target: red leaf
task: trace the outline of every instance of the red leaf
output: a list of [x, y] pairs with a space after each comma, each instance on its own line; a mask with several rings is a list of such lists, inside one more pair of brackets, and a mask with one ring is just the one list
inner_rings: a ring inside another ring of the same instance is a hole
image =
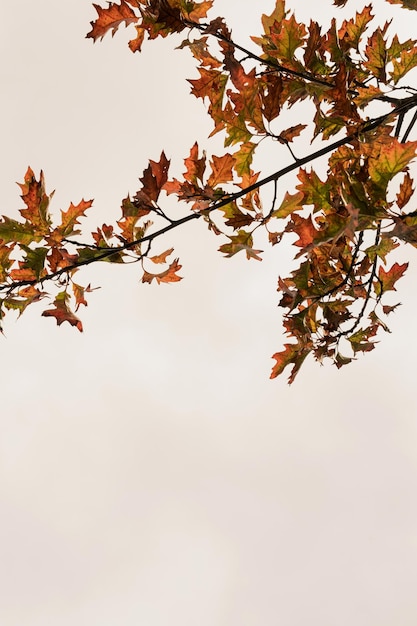
[[58, 293], [54, 301], [54, 308], [43, 311], [42, 316], [49, 317], [55, 317], [57, 325], [61, 325], [63, 322], [67, 322], [73, 326], [75, 326], [81, 333], [83, 330], [82, 321], [68, 308], [67, 301], [69, 300], [69, 296], [65, 291]]
[[396, 281], [401, 278], [408, 267], [408, 262], [401, 265], [394, 263], [392, 267], [386, 272], [382, 267], [379, 268], [378, 277], [378, 281], [376, 284], [376, 290], [377, 296], [387, 291], [392, 290], [396, 290], [395, 285]]

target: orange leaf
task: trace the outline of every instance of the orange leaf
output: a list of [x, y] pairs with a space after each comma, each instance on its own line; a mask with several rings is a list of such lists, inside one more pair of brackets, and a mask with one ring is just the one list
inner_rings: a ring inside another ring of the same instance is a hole
[[196, 22], [201, 18], [205, 18], [207, 16], [207, 12], [213, 5], [214, 0], [203, 0], [198, 3], [192, 3], [193, 7], [191, 11], [188, 16], [190, 20]]
[[98, 18], [94, 21], [90, 22], [92, 29], [86, 36], [87, 38], [91, 38], [95, 41], [99, 38], [103, 38], [108, 31], [112, 29], [112, 37], [115, 34], [121, 23], [125, 23], [126, 26], [131, 23], [138, 21], [138, 17], [125, 1], [126, 0], [121, 0], [120, 5], [110, 2], [108, 7], [104, 9], [94, 3], [93, 5], [98, 14]]
[[233, 176], [232, 169], [235, 163], [234, 157], [231, 154], [227, 153], [221, 157], [213, 155], [213, 159], [210, 163], [212, 170], [212, 172], [206, 184], [213, 187], [221, 183], [225, 183], [233, 181]]
[[69, 298], [68, 294], [64, 291], [57, 294], [53, 304], [54, 304], [54, 308], [43, 311], [42, 316], [49, 317], [55, 317], [57, 325], [61, 325], [65, 321], [71, 325], [76, 327], [81, 333], [83, 330], [82, 321], [77, 317], [74, 314], [68, 307], [67, 302]]
[[58, 229], [62, 236], [66, 237], [73, 234], [78, 234], [79, 231], [74, 231], [74, 226], [79, 223], [79, 218], [85, 215], [86, 210], [92, 206], [92, 200], [86, 201], [82, 200], [78, 205], [75, 205], [71, 202], [70, 206], [67, 211], [61, 211], [61, 223]]
[[166, 262], [166, 258], [174, 251], [174, 247], [160, 254], [155, 256], [149, 257], [150, 260], [157, 264], [165, 263]]
[[403, 182], [401, 183], [399, 192], [397, 195], [397, 206], [401, 209], [408, 203], [413, 194], [413, 186], [412, 188], [413, 180], [407, 171], [406, 173]]
[[408, 267], [408, 262], [401, 265], [394, 263], [392, 267], [386, 272], [382, 267], [379, 268], [378, 277], [378, 281], [375, 285], [375, 290], [378, 295], [390, 290], [396, 290], [395, 285], [396, 281], [401, 278]]
[[273, 368], [270, 376], [271, 380], [281, 374], [287, 365], [294, 364], [288, 381], [290, 385], [293, 382], [300, 368], [310, 351], [310, 349], [298, 344], [285, 344], [283, 351], [274, 354], [272, 358], [276, 359], [276, 363]]
[[180, 270], [182, 266], [178, 263], [179, 259], [175, 259], [170, 265], [168, 269], [158, 274], [154, 274], [144, 271], [142, 279], [142, 283], [151, 283], [155, 279], [159, 285], [163, 281], [163, 283], [177, 282], [183, 279], [175, 273]]
[[198, 144], [199, 143], [195, 142], [191, 149], [190, 154], [184, 161], [186, 167], [186, 171], [184, 174], [184, 178], [191, 183], [196, 184], [198, 178], [202, 183], [206, 164], [206, 159], [204, 151], [202, 157], [198, 159]]
[[29, 167], [25, 175], [25, 179], [23, 184], [19, 184], [22, 190], [22, 198], [27, 208], [20, 210], [20, 214], [33, 226], [39, 234], [46, 234], [49, 230], [51, 222], [48, 210], [49, 202], [52, 195], [48, 196], [45, 191], [43, 172], [41, 170], [39, 181], [37, 181], [31, 168]]
[[141, 47], [144, 40], [145, 29], [142, 27], [138, 25], [135, 26], [137, 33], [137, 34], [136, 38], [129, 41], [128, 45], [132, 52], [134, 52], [141, 51]]
[[388, 183], [395, 175], [404, 170], [407, 166], [416, 156], [417, 142], [410, 141], [403, 144], [396, 139], [391, 137], [391, 142], [388, 147], [386, 144], [378, 143], [373, 146], [370, 154], [369, 165], [369, 174], [372, 180], [382, 187], [386, 187]]

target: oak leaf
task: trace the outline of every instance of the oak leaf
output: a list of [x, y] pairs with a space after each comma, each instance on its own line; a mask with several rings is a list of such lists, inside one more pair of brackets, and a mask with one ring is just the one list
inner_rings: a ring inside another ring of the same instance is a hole
[[86, 36], [87, 38], [91, 38], [95, 41], [98, 39], [102, 39], [109, 30], [112, 30], [112, 37], [124, 21], [126, 26], [130, 24], [138, 21], [138, 17], [130, 7], [125, 0], [120, 0], [120, 5], [110, 1], [108, 8], [103, 8], [96, 4], [92, 4], [98, 13], [98, 17], [95, 21], [91, 22], [92, 29]]
[[394, 263], [391, 268], [386, 272], [383, 267], [379, 267], [378, 277], [378, 281], [376, 282], [375, 289], [377, 296], [381, 295], [387, 291], [392, 290], [396, 291], [395, 284], [399, 278], [401, 278], [407, 269], [409, 264], [407, 263], [402, 264]]
[[252, 235], [244, 230], [239, 230], [237, 235], [228, 236], [229, 240], [229, 243], [224, 244], [219, 247], [219, 251], [223, 253], [228, 257], [232, 257], [237, 253], [244, 250], [248, 260], [252, 258], [261, 261], [262, 259], [258, 254], [264, 251], [253, 249], [253, 239]]
[[283, 371], [288, 365], [293, 364], [290, 376], [288, 380], [288, 384], [292, 384], [301, 366], [311, 350], [311, 348], [300, 343], [295, 344], [285, 344], [283, 351], [276, 353], [272, 356], [276, 361], [276, 362], [272, 369], [270, 377], [271, 379], [275, 378], [283, 372]]
[[391, 4], [400, 4], [405, 8], [411, 10], [417, 10], [417, 0], [386, 0]]
[[67, 211], [61, 211], [61, 223], [56, 229], [63, 237], [67, 237], [74, 234], [79, 234], [79, 230], [73, 228], [79, 223], [79, 218], [85, 216], [86, 210], [92, 206], [93, 200], [86, 201], [82, 200], [78, 205], [71, 204]]
[[404, 170], [415, 157], [417, 148], [417, 141], [411, 142], [401, 143], [393, 136], [389, 146], [382, 144], [375, 144], [371, 147], [368, 168], [369, 174], [372, 180], [384, 189], [385, 189], [388, 183], [395, 175]]
[[394, 84], [397, 84], [399, 80], [405, 76], [408, 72], [417, 66], [417, 46], [410, 50], [402, 50], [399, 61], [396, 59], [393, 60], [393, 69], [390, 73], [393, 80]]
[[53, 303], [54, 304], [54, 308], [43, 311], [42, 316], [49, 317], [55, 317], [58, 326], [64, 322], [68, 322], [70, 325], [75, 326], [81, 333], [83, 330], [82, 321], [68, 308], [69, 295], [65, 290], [57, 294]]
[[51, 220], [48, 209], [49, 203], [53, 195], [48, 196], [45, 191], [43, 172], [41, 170], [39, 181], [37, 181], [33, 172], [29, 166], [25, 176], [24, 183], [18, 185], [23, 189], [21, 197], [27, 208], [20, 210], [20, 214], [34, 227], [36, 234], [43, 235], [50, 231]]
[[297, 125], [289, 128], [283, 131], [278, 135], [278, 139], [283, 143], [287, 143], [292, 142], [295, 137], [299, 136], [302, 131], [308, 126], [304, 124], [297, 124]]
[[403, 180], [400, 186], [400, 188], [396, 198], [397, 205], [401, 209], [408, 203], [412, 196], [414, 191], [413, 186], [413, 180], [407, 171]]
[[227, 183], [233, 181], [233, 175], [232, 170], [235, 163], [235, 158], [231, 154], [227, 153], [220, 157], [213, 155], [213, 159], [210, 163], [212, 171], [208, 179], [207, 184], [212, 187], [214, 187], [221, 183]]
[[158, 284], [163, 283], [168, 283], [182, 281], [182, 277], [178, 276], [176, 272], [178, 272], [182, 267], [179, 263], [179, 259], [177, 258], [170, 264], [168, 269], [158, 274], [153, 274], [149, 272], [145, 271], [142, 277], [142, 282], [151, 284], [155, 278]]
[[160, 254], [148, 258], [156, 264], [166, 263], [166, 261], [167, 257], [171, 255], [175, 248], [171, 248]]
[[[195, 142], [190, 151], [190, 155], [183, 161], [186, 167], [186, 171], [184, 174], [184, 178], [188, 181], [193, 184], [197, 184], [198, 179], [202, 184], [203, 180], [203, 177], [206, 165], [206, 157], [203, 151], [203, 156], [199, 158], [199, 153], [198, 144], [199, 143]], [[164, 188], [166, 191], [166, 186]]]

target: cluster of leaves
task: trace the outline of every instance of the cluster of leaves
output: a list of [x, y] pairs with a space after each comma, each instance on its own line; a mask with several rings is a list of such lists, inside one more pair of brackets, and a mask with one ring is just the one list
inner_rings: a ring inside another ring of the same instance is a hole
[[[169, 162], [164, 153], [144, 170], [139, 191], [121, 201], [122, 218], [112, 226], [104, 224], [92, 234], [92, 243], [80, 243], [79, 221], [92, 202], [82, 201], [61, 214], [61, 224], [54, 226], [48, 210], [50, 196], [46, 195], [42, 173], [38, 182], [30, 168], [21, 187], [25, 208], [20, 211], [23, 221], [3, 217], [0, 223], [0, 313], [16, 308], [21, 314], [28, 305], [46, 296], [45, 283], [59, 285], [52, 306], [42, 313], [83, 329], [75, 313], [91, 289], [73, 281], [80, 266], [99, 261], [115, 262], [140, 261], [143, 271], [142, 282], [178, 282], [179, 259], [168, 260], [174, 249], [152, 254], [153, 243], [162, 234], [190, 220], [202, 218], [214, 233], [226, 240], [218, 249], [228, 257], [243, 251], [248, 259], [261, 260], [261, 251], [253, 247], [257, 229], [266, 229], [271, 246], [277, 245], [287, 234], [295, 236], [297, 266], [288, 277], [278, 277], [279, 305], [285, 309], [284, 326], [289, 342], [274, 356], [273, 378], [291, 365], [290, 383], [309, 353], [320, 361], [329, 356], [338, 368], [350, 362], [356, 353], [373, 350], [378, 330], [389, 330], [381, 317], [397, 308], [380, 302], [386, 292], [393, 291], [408, 265], [386, 260], [402, 241], [417, 247], [417, 211], [407, 209], [414, 192], [409, 167], [417, 151], [417, 142], [407, 140], [417, 118], [417, 90], [404, 85], [404, 79], [417, 64], [417, 41], [410, 39], [401, 43], [396, 34], [389, 36], [389, 23], [372, 29], [373, 9], [370, 4], [338, 26], [334, 18], [326, 33], [317, 22], [300, 23], [282, 0], [277, 0], [272, 15], [262, 15], [263, 35], [252, 38], [256, 52], [233, 42], [231, 32], [221, 17], [204, 22], [215, 0], [118, 0], [104, 8], [94, 5], [98, 14], [87, 37], [96, 40], [124, 25], [134, 25], [136, 36], [128, 44], [133, 52], [140, 51], [145, 41], [185, 31], [188, 35], [179, 47], [188, 48], [197, 63], [199, 77], [190, 80], [192, 95], [204, 100], [213, 123], [212, 135], [223, 132], [225, 153], [208, 158], [195, 142], [185, 160], [185, 171], [180, 179], [169, 176]], [[290, 164], [262, 179], [252, 167], [258, 147], [265, 139], [287, 145]], [[312, 130], [302, 123], [278, 132], [277, 126], [287, 110], [306, 99], [313, 105]], [[290, 143], [307, 132], [324, 142], [323, 147], [301, 159], [295, 157]], [[161, 197], [173, 194], [190, 209], [181, 219], [171, 219], [161, 205]], [[287, 173], [298, 170], [297, 188], [278, 201], [277, 181]], [[327, 174], [321, 177], [307, 164], [329, 154]], [[267, 185], [272, 185], [273, 197], [265, 210], [260, 192]], [[386, 0], [412, 10], [417, 10], [416, 0]], [[381, 116], [371, 117], [376, 102], [387, 108]], [[341, 346], [350, 344], [350, 355], [341, 354]], [[344, 6], [347, 0], [334, 0], [335, 6]], [[151, 271], [163, 263], [162, 272]]]

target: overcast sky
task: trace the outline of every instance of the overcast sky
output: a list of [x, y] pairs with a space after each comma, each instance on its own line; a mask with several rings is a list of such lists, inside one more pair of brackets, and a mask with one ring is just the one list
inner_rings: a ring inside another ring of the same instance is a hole
[[[12, 314], [5, 322], [5, 338], [0, 339], [2, 394], [0, 420], [0, 621], [5, 626], [361, 626], [415, 626], [417, 619], [417, 402], [415, 392], [416, 253], [411, 247], [400, 254], [412, 264], [393, 297], [404, 304], [388, 322], [393, 332], [382, 337], [378, 348], [342, 370], [308, 361], [290, 389], [285, 376], [270, 382], [271, 355], [282, 347], [281, 312], [276, 291], [277, 276], [288, 271], [292, 250], [268, 250], [262, 263], [224, 258], [216, 251], [221, 242], [198, 221], [163, 240], [181, 258], [183, 281], [174, 285], [141, 285], [139, 267], [92, 266], [83, 272], [84, 283], [103, 287], [89, 295], [89, 306], [81, 312], [85, 333], [41, 316], [42, 305], [32, 307], [17, 322]], [[158, 159], [163, 148], [178, 174], [195, 138], [203, 148], [212, 126], [202, 103], [191, 96], [185, 79], [197, 76], [188, 51], [172, 50], [182, 39], [150, 42], [135, 56], [125, 45], [134, 32], [124, 31], [95, 45], [85, 37], [96, 14], [89, 0], [16, 0], [2, 3], [1, 22], [1, 214], [16, 215], [21, 203], [15, 181], [22, 182], [27, 166], [45, 172], [47, 189], [56, 190], [51, 209], [57, 214], [72, 201], [95, 198], [90, 226], [118, 220], [121, 199], [138, 188], [137, 180], [150, 158]], [[260, 13], [272, 12], [273, 0], [216, 0], [213, 15], [227, 15], [236, 38], [260, 33]], [[298, 18], [329, 21], [333, 15], [347, 15], [364, 3], [351, 1], [342, 12], [326, 0], [319, 4], [292, 0]], [[414, 36], [416, 13], [389, 7], [404, 38]], [[273, 171], [285, 154], [272, 148], [259, 161], [265, 175]], [[281, 192], [292, 191], [291, 180], [282, 182]], [[383, 1], [376, 0], [378, 18], [383, 18]]]

